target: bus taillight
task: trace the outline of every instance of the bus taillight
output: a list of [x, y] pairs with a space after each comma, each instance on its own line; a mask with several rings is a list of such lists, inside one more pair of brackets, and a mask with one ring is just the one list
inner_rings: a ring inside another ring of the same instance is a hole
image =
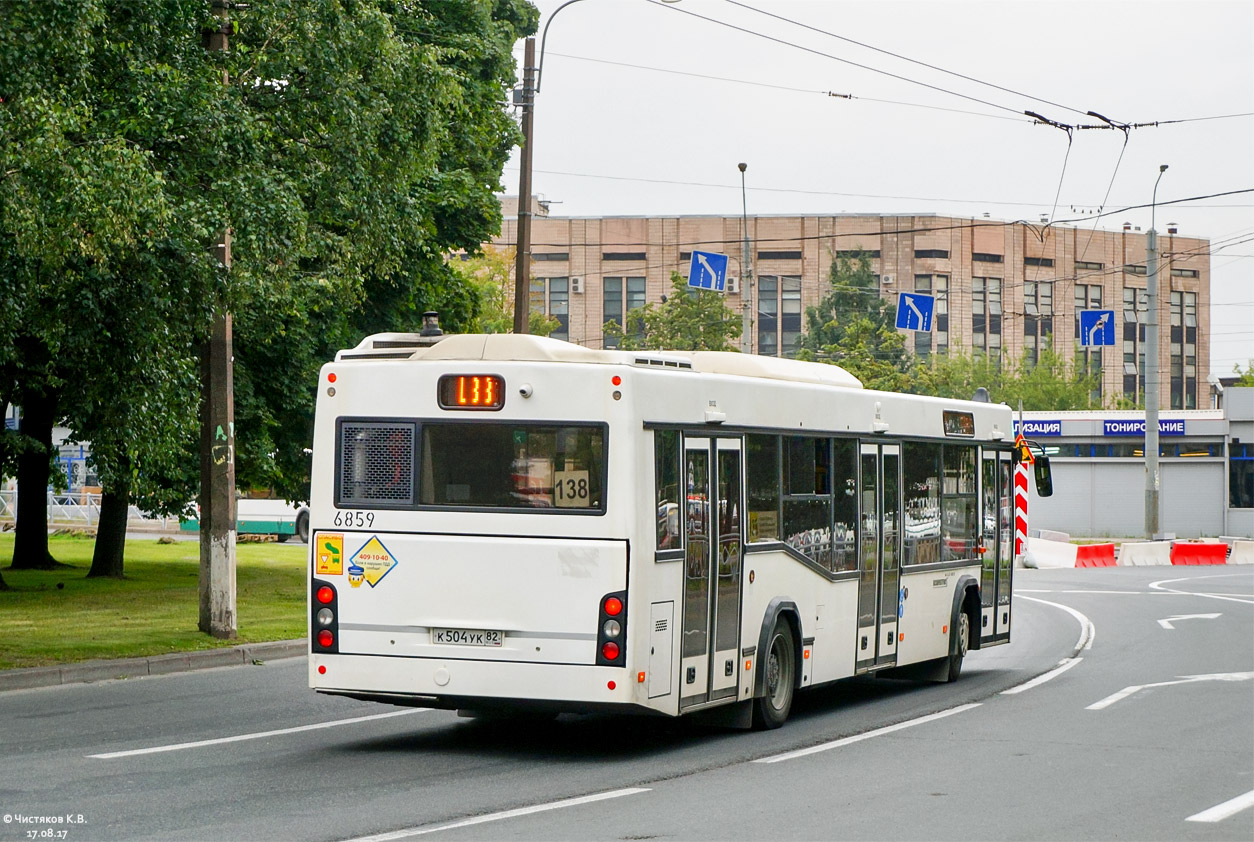
[[314, 579], [311, 584], [313, 591], [312, 613], [310, 629], [312, 650], [317, 653], [338, 653], [338, 602], [336, 589], [330, 583]]
[[626, 593], [623, 591], [609, 594], [603, 597], [600, 604], [598, 636], [597, 665], [614, 666], [625, 666], [625, 640], [626, 622], [625, 605]]

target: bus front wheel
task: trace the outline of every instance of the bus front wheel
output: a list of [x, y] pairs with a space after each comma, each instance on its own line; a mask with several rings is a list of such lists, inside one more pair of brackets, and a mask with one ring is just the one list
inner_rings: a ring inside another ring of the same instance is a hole
[[796, 651], [792, 629], [787, 621], [780, 617], [776, 622], [770, 636], [768, 646], [760, 668], [764, 670], [764, 694], [754, 700], [753, 723], [756, 730], [766, 730], [778, 728], [786, 721], [791, 707], [796, 680]]
[[951, 624], [951, 631], [950, 652], [948, 658], [948, 667], [945, 680], [949, 682], [955, 681], [960, 675], [964, 659], [968, 650], [970, 631], [970, 621], [968, 615], [960, 606]]

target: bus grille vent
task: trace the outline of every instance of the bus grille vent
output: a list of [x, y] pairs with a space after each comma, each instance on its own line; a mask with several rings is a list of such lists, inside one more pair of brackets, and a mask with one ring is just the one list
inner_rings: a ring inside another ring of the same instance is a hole
[[343, 506], [406, 506], [414, 503], [414, 458], [416, 425], [412, 423], [353, 421], [345, 420], [341, 424], [337, 504]]
[[669, 619], [658, 619], [655, 624], [655, 632], [664, 632], [667, 630], [669, 623]]

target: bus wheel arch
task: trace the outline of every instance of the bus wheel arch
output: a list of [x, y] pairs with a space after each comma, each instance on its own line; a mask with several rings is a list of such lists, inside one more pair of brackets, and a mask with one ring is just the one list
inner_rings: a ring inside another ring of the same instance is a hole
[[950, 682], [957, 680], [960, 675], [966, 654], [972, 649], [979, 648], [979, 632], [980, 602], [978, 586], [973, 577], [963, 576], [959, 581], [955, 593], [951, 619], [949, 653], [944, 660], [943, 681]]
[[758, 668], [755, 674], [753, 694], [753, 727], [758, 730], [767, 730], [780, 727], [787, 719], [796, 690], [800, 688], [801, 672], [801, 635], [800, 614], [794, 602], [777, 598], [771, 602], [764, 614], [757, 647]]

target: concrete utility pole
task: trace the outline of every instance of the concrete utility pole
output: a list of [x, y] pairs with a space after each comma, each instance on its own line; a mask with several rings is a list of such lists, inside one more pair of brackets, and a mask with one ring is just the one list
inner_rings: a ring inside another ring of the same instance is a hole
[[533, 148], [533, 125], [535, 57], [535, 37], [529, 37], [525, 40], [524, 73], [521, 97], [523, 145], [521, 149], [515, 278], [514, 329], [515, 334], [525, 334], [529, 332], [530, 294], [530, 279], [532, 154]]
[[[232, 318], [222, 302], [217, 302], [209, 340], [203, 348], [201, 360], [202, 400], [201, 410], [199, 626], [201, 631], [221, 639], [234, 639], [237, 633], [236, 590], [236, 516], [234, 459]], [[220, 22], [218, 29], [208, 31], [206, 47], [211, 51], [226, 51], [229, 47], [230, 24], [228, 17], [232, 4], [226, 0], [213, 0], [213, 10]], [[215, 258], [228, 273], [231, 266], [231, 230], [226, 228], [218, 234], [212, 250]], [[229, 85], [228, 71], [223, 70], [223, 85]]]
[[1147, 295], [1148, 317], [1146, 332], [1145, 439], [1144, 447], [1145, 461], [1145, 530], [1147, 539], [1153, 540], [1160, 537], [1159, 512], [1160, 473], [1159, 468], [1159, 348], [1158, 281], [1159, 261], [1157, 235], [1155, 228], [1156, 206], [1156, 193], [1159, 182], [1168, 165], [1162, 164], [1153, 190], [1151, 225], [1147, 235]]
[[752, 353], [753, 325], [752, 310], [754, 305], [753, 288], [754, 290], [753, 273], [750, 261], [750, 243], [747, 222], [747, 198], [745, 188], [745, 173], [748, 164], [741, 161], [738, 165], [742, 182], [742, 233], [743, 237], [741, 274], [742, 327], [741, 352], [747, 354]]

